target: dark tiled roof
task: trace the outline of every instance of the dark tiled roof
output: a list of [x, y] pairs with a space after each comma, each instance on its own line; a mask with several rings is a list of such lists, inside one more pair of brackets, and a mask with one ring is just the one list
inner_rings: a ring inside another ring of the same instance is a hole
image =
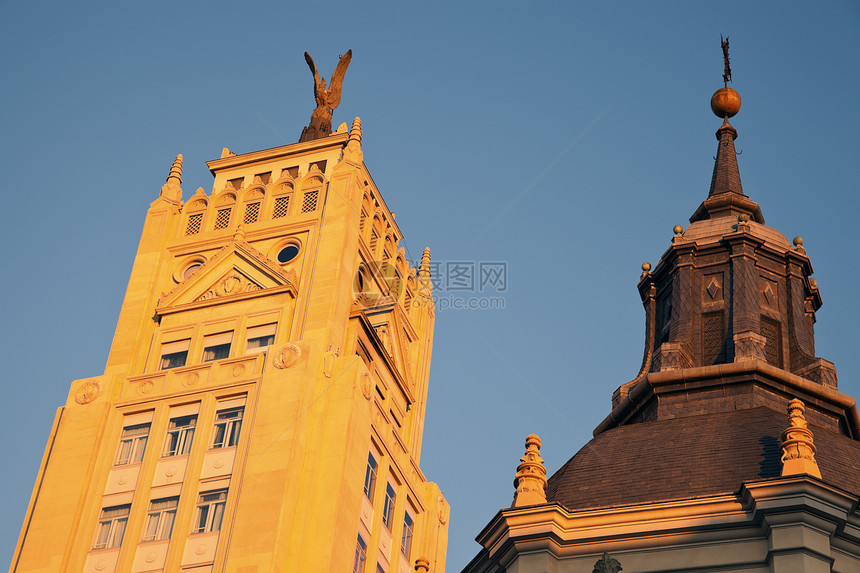
[[734, 142], [737, 132], [725, 122], [717, 133], [719, 142], [715, 164], [709, 191], [709, 196], [726, 192], [731, 192], [743, 195], [743, 191], [740, 178]]
[[[548, 480], [547, 501], [558, 501], [571, 510], [670, 500], [737, 492], [744, 482], [780, 476], [780, 437], [788, 422], [787, 414], [761, 407], [752, 409], [620, 426], [600, 434], [588, 443]], [[810, 425], [818, 452], [815, 457], [825, 482], [860, 496], [860, 441]]]

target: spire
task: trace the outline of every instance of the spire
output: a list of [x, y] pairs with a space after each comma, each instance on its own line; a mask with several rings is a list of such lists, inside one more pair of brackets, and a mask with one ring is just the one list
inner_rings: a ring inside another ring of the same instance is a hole
[[722, 42], [725, 67], [723, 76], [725, 87], [718, 89], [711, 97], [710, 105], [714, 114], [724, 121], [715, 134], [718, 141], [718, 147], [708, 197], [690, 218], [691, 223], [701, 220], [717, 217], [730, 216], [736, 217], [741, 214], [749, 215], [755, 222], [763, 224], [764, 219], [758, 204], [751, 200], [744, 194], [740, 177], [734, 141], [738, 136], [738, 132], [729, 122], [729, 118], [733, 117], [739, 112], [741, 105], [741, 98], [737, 91], [726, 86], [731, 79], [731, 72], [728, 62], [728, 39]]
[[182, 191], [180, 187], [182, 171], [183, 156], [179, 153], [176, 157], [171, 167], [165, 185], [161, 188], [160, 197], [176, 202], [181, 201]]
[[424, 295], [429, 296], [433, 288], [431, 276], [431, 266], [430, 268], [431, 255], [430, 248], [426, 247], [423, 252], [419, 268], [417, 272], [418, 286], [419, 293]]
[[744, 195], [739, 172], [734, 141], [738, 137], [738, 133], [730, 124], [726, 115], [722, 125], [715, 134], [719, 142], [709, 193], [709, 197], [719, 194], [729, 192]]
[[517, 469], [514, 485], [516, 489], [513, 507], [542, 504], [546, 502], [546, 495], [545, 491], [547, 483], [546, 476], [546, 469], [540, 456], [540, 438], [533, 434], [526, 438], [526, 450]]
[[789, 428], [782, 433], [782, 476], [806, 474], [821, 478], [821, 474], [814, 457], [816, 449], [813, 443], [813, 433], [808, 429], [804, 414], [805, 408], [803, 402], [797, 399], [792, 399], [788, 406], [789, 422]]
[[352, 127], [349, 133], [349, 138], [342, 154], [342, 158], [347, 161], [358, 164], [362, 163], [363, 159], [363, 153], [361, 147], [362, 138], [361, 123], [361, 119], [357, 116], [353, 122]]

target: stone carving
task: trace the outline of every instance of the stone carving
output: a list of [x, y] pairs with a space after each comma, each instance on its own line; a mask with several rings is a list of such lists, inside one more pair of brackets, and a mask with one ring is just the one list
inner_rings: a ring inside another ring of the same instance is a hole
[[797, 399], [793, 399], [788, 404], [789, 428], [782, 433], [782, 476], [804, 474], [809, 474], [821, 479], [821, 474], [814, 457], [816, 450], [813, 441], [813, 433], [808, 429], [804, 414], [805, 408], [803, 402]]
[[81, 385], [75, 393], [75, 401], [79, 404], [84, 405], [93, 402], [100, 394], [102, 390], [101, 384], [95, 380], [90, 380]]
[[821, 358], [815, 358], [810, 365], [798, 372], [799, 375], [812, 381], [835, 389], [838, 387], [838, 376], [834, 364], [831, 362]]
[[145, 560], [147, 563], [151, 563], [155, 561], [157, 557], [157, 553], [153, 551], [151, 551], [145, 556]]
[[721, 289], [720, 283], [717, 279], [717, 277], [711, 276], [706, 289], [706, 291], [712, 300], [716, 298], [719, 293]]
[[192, 386], [198, 383], [200, 377], [197, 372], [189, 372], [182, 381], [183, 386]]
[[283, 369], [291, 367], [295, 365], [302, 353], [300, 347], [292, 343], [287, 343], [274, 352], [272, 356], [272, 363], [276, 368]]
[[429, 573], [430, 569], [430, 562], [427, 558], [422, 556], [415, 560], [414, 569], [415, 573]]
[[360, 380], [359, 384], [363, 395], [367, 400], [370, 400], [372, 396], [372, 387], [370, 379], [370, 374], [366, 370], [360, 373]]
[[664, 342], [658, 348], [654, 354], [653, 359], [653, 371], [664, 371], [675, 370], [692, 366], [692, 361], [684, 350], [683, 345], [678, 342]]
[[595, 564], [592, 573], [617, 573], [622, 570], [620, 562], [616, 559], [610, 556], [608, 553], [604, 552], [602, 556]]
[[154, 383], [150, 380], [145, 380], [139, 384], [138, 389], [138, 394], [145, 395], [151, 393], [154, 387]]
[[739, 362], [746, 359], [758, 359], [766, 362], [766, 337], [751, 331], [746, 331], [734, 335], [734, 361]]
[[[362, 134], [361, 129], [361, 121], [359, 117], [356, 117], [353, 122], [352, 128], [349, 132], [349, 139], [342, 153], [342, 159], [354, 163], [359, 164], [363, 162], [363, 153], [361, 149]], [[346, 127], [344, 123], [342, 127]]]
[[331, 378], [333, 371], [334, 364], [335, 360], [339, 355], [339, 349], [333, 351], [330, 346], [329, 349], [324, 353], [323, 364], [323, 373], [327, 378]]
[[255, 283], [238, 273], [233, 273], [226, 277], [215, 286], [196, 299], [196, 302], [208, 300], [219, 297], [233, 295], [262, 290], [261, 286]]
[[448, 519], [448, 513], [449, 509], [447, 504], [443, 496], [439, 495], [436, 500], [437, 506], [437, 510], [439, 522], [443, 525], [447, 523]]
[[331, 85], [327, 87], [325, 78], [319, 76], [314, 62], [309, 54], [305, 52], [305, 59], [314, 77], [314, 97], [317, 104], [311, 115], [311, 119], [309, 125], [303, 129], [299, 142], [309, 141], [331, 135], [332, 113], [340, 103], [342, 91], [342, 83], [348, 66], [351, 60], [352, 54], [350, 49], [346, 54], [339, 57], [339, 61], [331, 78]]
[[547, 484], [545, 467], [539, 453], [541, 442], [537, 435], [532, 434], [527, 437], [525, 442], [526, 450], [524, 455], [520, 460], [514, 481], [515, 493], [513, 507], [542, 504], [547, 502], [545, 490]]
[[238, 377], [242, 375], [245, 371], [245, 365], [240, 363], [241, 364], [235, 364], [232, 369], [231, 373], [233, 377]]

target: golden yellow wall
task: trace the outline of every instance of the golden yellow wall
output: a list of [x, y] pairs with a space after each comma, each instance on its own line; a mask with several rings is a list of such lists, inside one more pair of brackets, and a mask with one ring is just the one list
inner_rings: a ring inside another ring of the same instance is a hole
[[[410, 571], [416, 557], [427, 556], [433, 572], [444, 571], [448, 506], [435, 484], [427, 482], [418, 466], [433, 333], [433, 307], [427, 282], [409, 266], [397, 244], [402, 235], [361, 160], [359, 120], [348, 134], [344, 126], [328, 138], [238, 156], [228, 152], [208, 164], [216, 178], [211, 195], [200, 190], [182, 202], [180, 157], [149, 210], [104, 375], [74, 382], [65, 405], [58, 412], [12, 564], [12, 571], [352, 571], [359, 532], [367, 543], [366, 572], [387, 561], [386, 571]], [[167, 540], [142, 541], [151, 499], [179, 497], [172, 534]], [[102, 508], [129, 504], [130, 509], [121, 547], [93, 549]], [[192, 533], [200, 493], [228, 489], [220, 531]], [[142, 462], [114, 465], [124, 426], [151, 424]], [[188, 454], [163, 456], [170, 419], [197, 413], [194, 437]], [[215, 413], [245, 404], [237, 446], [213, 448]], [[205, 336], [233, 332], [229, 357], [202, 363]], [[276, 323], [274, 343], [263, 353], [245, 353], [248, 329]], [[187, 340], [188, 361], [182, 366], [160, 371], [161, 346]], [[414, 540], [408, 563], [399, 552], [406, 508], [415, 517]], [[373, 504], [363, 492], [369, 451], [380, 460]], [[385, 482], [390, 479], [397, 489], [392, 523], [382, 524]], [[297, 258], [281, 265], [277, 253], [290, 242], [300, 246]]]

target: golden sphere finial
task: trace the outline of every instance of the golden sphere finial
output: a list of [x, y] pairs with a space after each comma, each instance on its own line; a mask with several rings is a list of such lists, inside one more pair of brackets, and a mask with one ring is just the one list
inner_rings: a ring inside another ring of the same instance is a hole
[[675, 235], [681, 235], [684, 231], [683, 227], [679, 224], [678, 224], [673, 227], [673, 231]]
[[717, 117], [724, 118], [730, 118], [736, 115], [740, 109], [741, 105], [741, 98], [737, 91], [731, 88], [725, 87], [717, 90], [712, 96], [710, 103], [712, 111]]
[[643, 273], [646, 273], [650, 271], [651, 269], [651, 264], [648, 262], [643, 262], [641, 266]]
[[802, 246], [804, 242], [803, 238], [799, 236], [796, 236], [793, 240], [793, 245], [797, 247], [798, 246]]

